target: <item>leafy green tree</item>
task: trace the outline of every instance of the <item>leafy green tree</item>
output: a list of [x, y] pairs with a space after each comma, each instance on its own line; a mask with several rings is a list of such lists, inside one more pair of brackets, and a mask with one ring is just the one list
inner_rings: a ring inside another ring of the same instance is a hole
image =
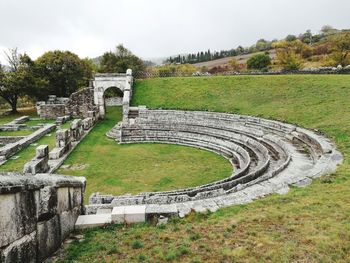
[[336, 64], [337, 65], [341, 64], [339, 65], [345, 66], [350, 63], [350, 33], [344, 33], [346, 34], [341, 34], [334, 39], [332, 44], [334, 49], [332, 57]]
[[[103, 54], [100, 65], [99, 72], [106, 73], [117, 73], [126, 72], [127, 68], [131, 68], [135, 73], [139, 72], [144, 71], [146, 67], [143, 61], [122, 45], [118, 45], [115, 52], [107, 52]], [[181, 61], [180, 55], [177, 60], [179, 60], [179, 64]]]
[[286, 41], [291, 42], [296, 40], [298, 38], [294, 35], [288, 35], [285, 39]]
[[50, 94], [53, 94], [62, 97], [66, 97], [80, 88], [88, 85], [89, 81], [92, 77], [92, 65], [85, 60], [81, 59], [75, 54], [69, 51], [61, 51], [57, 50], [47, 52], [40, 57], [35, 62], [35, 69], [38, 76], [48, 82], [49, 84], [46, 89], [42, 90], [41, 96], [45, 97]]
[[248, 59], [247, 64], [248, 69], [256, 69], [261, 70], [267, 68], [271, 63], [271, 59], [269, 55], [267, 54], [257, 54]]
[[31, 94], [34, 89], [36, 85], [36, 81], [32, 71], [32, 62], [30, 58], [26, 54], [22, 55], [18, 53], [16, 48], [10, 50], [10, 52], [6, 54], [9, 66], [8, 70], [6, 72], [3, 67], [0, 67], [0, 95], [6, 102], [10, 104], [13, 113], [17, 112], [17, 105], [18, 99], [22, 96]]

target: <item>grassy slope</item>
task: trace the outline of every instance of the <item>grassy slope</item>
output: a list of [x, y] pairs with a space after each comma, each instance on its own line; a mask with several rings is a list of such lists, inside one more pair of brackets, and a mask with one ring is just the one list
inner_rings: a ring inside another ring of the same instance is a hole
[[228, 161], [221, 157], [213, 153], [188, 147], [162, 144], [142, 144], [118, 145], [113, 139], [108, 139], [105, 135], [117, 122], [121, 120], [121, 107], [112, 107], [107, 110], [106, 119], [100, 122], [67, 159], [64, 164], [72, 165], [69, 169], [65, 169], [61, 168], [57, 173], [80, 176], [85, 176], [87, 179], [87, 188], [85, 196], [87, 197], [93, 192], [99, 192], [109, 194], [113, 194], [138, 193], [144, 191], [159, 191], [198, 185], [224, 178], [231, 174], [232, 168]]
[[161, 227], [145, 226], [141, 225], [128, 228], [114, 226], [104, 230], [91, 230], [86, 232], [85, 240], [81, 243], [75, 242], [68, 247], [66, 259], [62, 261], [70, 262], [74, 260], [81, 262], [129, 262], [146, 261], [151, 262], [164, 261], [187, 262], [350, 262], [350, 167], [349, 163], [350, 143], [350, 76], [264, 76], [258, 77], [248, 76], [246, 77], [230, 77], [157, 79], [137, 82], [133, 104], [140, 104], [155, 108], [206, 109], [256, 115], [284, 120], [311, 128], [317, 128], [323, 130], [336, 141], [345, 158], [344, 164], [332, 175], [316, 180], [306, 188], [294, 188], [284, 196], [273, 195], [244, 206], [235, 206], [222, 209], [212, 215], [193, 215], [186, 219]]

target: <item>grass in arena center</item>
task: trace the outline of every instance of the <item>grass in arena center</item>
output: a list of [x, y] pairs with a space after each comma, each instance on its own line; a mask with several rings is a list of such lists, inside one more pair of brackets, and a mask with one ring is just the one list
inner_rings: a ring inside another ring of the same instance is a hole
[[107, 115], [105, 119], [99, 122], [89, 135], [84, 139], [67, 159], [63, 164], [71, 166], [66, 169], [60, 168], [56, 173], [80, 176], [85, 176], [87, 179], [87, 188], [85, 196], [87, 197], [93, 192], [98, 192], [117, 195], [129, 193], [138, 193], [148, 191], [155, 191], [168, 190], [199, 185], [221, 179], [229, 176], [232, 172], [232, 167], [226, 159], [211, 152], [183, 146], [163, 144], [136, 144], [120, 145], [114, 140], [108, 138], [104, 135], [121, 119], [121, 107], [109, 107], [107, 110]]
[[293, 188], [285, 195], [272, 195], [247, 205], [227, 207], [212, 214], [192, 214], [185, 219], [173, 221], [165, 226], [156, 227], [146, 224], [130, 226], [111, 226], [105, 229], [94, 229], [86, 231], [84, 241], [74, 242], [67, 247], [65, 256], [59, 262], [243, 262], [350, 262], [350, 165], [349, 161], [350, 147], [350, 75], [284, 75], [278, 76], [203, 77], [197, 78], [171, 78], [143, 80], [137, 80], [132, 105], [146, 105], [151, 108], [205, 110], [240, 113], [282, 120], [323, 131], [337, 143], [339, 150], [344, 154], [344, 162], [335, 173], [313, 181], [310, 186], [303, 188]]

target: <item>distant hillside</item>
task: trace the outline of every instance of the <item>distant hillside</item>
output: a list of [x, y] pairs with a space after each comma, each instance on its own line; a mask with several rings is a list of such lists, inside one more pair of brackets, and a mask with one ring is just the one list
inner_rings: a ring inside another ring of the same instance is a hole
[[[248, 54], [253, 54], [259, 52], [264, 52], [273, 50], [274, 44], [281, 40], [286, 40], [290, 42], [294, 40], [299, 40], [303, 43], [309, 45], [313, 47], [322, 44], [326, 44], [329, 40], [338, 35], [350, 31], [346, 29], [340, 30], [333, 28], [330, 26], [323, 26], [319, 33], [313, 34], [309, 29], [304, 33], [297, 35], [287, 35], [284, 39], [276, 40], [278, 39], [271, 40], [259, 39], [256, 43], [249, 47], [238, 46], [237, 48], [233, 48], [228, 50], [214, 51], [209, 49], [205, 51], [200, 51], [195, 53], [185, 54], [181, 54], [174, 56], [169, 57], [166, 62], [170, 64], [193, 64], [197, 67], [203, 67], [201, 66], [212, 67], [225, 65], [233, 57], [239, 60], [245, 60], [251, 56]], [[205, 63], [207, 62], [214, 62], [212, 63]], [[273, 55], [273, 51], [271, 54]]]
[[[240, 55], [229, 57], [227, 57], [215, 60], [198, 63], [192, 64], [196, 67], [200, 68], [205, 67], [209, 69], [216, 67], [223, 67], [228, 66], [228, 63], [231, 59], [235, 58], [238, 63], [242, 64], [246, 64], [247, 60], [251, 57], [262, 52], [255, 52], [255, 53]], [[276, 54], [275, 50], [272, 50], [268, 51], [271, 58], [272, 59], [274, 59], [276, 55]]]

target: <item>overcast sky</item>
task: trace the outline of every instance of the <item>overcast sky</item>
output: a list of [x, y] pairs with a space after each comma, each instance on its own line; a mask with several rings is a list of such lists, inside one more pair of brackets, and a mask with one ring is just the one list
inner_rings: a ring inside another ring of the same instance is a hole
[[144, 58], [169, 56], [180, 53], [195, 52], [208, 49], [215, 50], [235, 48], [239, 45], [248, 46], [256, 42], [260, 38], [271, 39], [284, 37], [288, 34], [298, 34], [308, 29], [317, 32], [323, 25], [328, 24], [339, 29], [350, 28], [350, 0], [98, 0], [20, 0], [0, 0], [0, 60], [4, 62], [3, 50], [13, 47], [18, 47], [21, 52], [25, 52], [35, 59], [46, 51], [56, 49], [72, 51], [82, 57], [96, 57], [122, 43], [136, 54]]

